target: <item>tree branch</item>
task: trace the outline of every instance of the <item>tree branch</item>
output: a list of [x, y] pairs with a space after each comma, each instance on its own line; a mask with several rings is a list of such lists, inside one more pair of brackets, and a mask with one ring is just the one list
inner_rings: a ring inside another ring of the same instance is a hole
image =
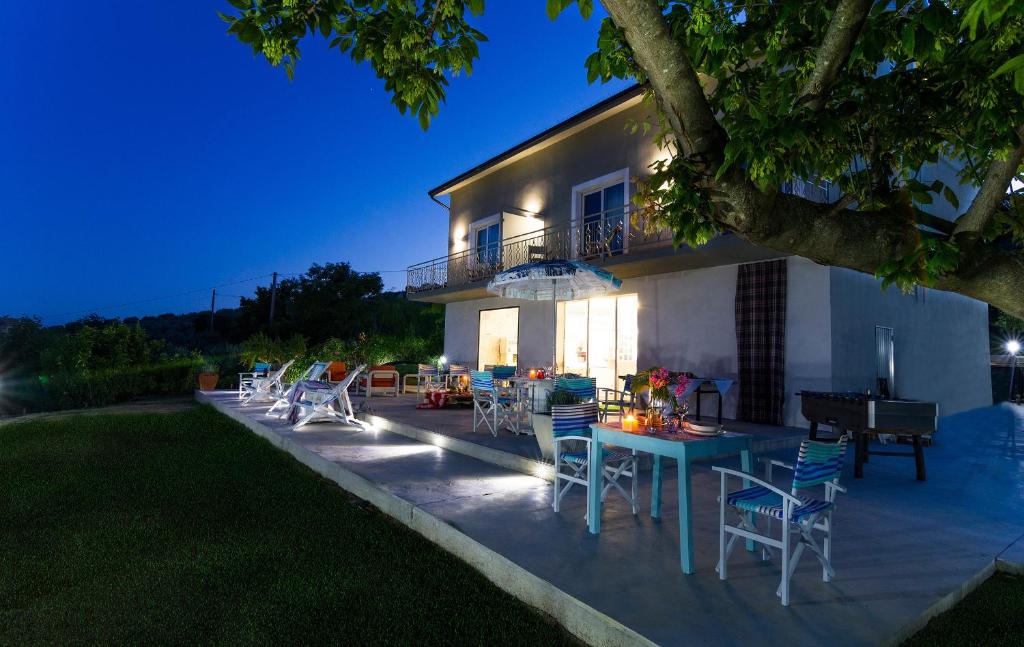
[[974, 239], [980, 236], [991, 220], [997, 209], [1005, 197], [1011, 181], [1016, 175], [1024, 158], [1024, 125], [1015, 129], [1021, 144], [1011, 152], [1005, 160], [996, 159], [991, 163], [979, 190], [967, 211], [957, 220], [954, 235]]
[[955, 223], [949, 220], [945, 219], [915, 208], [914, 211], [914, 218], [917, 223], [931, 228], [948, 236], [953, 234]]
[[848, 60], [873, 3], [873, 0], [839, 0], [826, 32], [816, 54], [814, 70], [800, 93], [797, 103], [804, 103], [814, 111], [818, 111], [823, 108], [830, 90]]
[[[780, 194], [768, 212], [751, 219], [733, 233], [752, 244], [811, 259], [821, 264], [848, 268], [874, 275], [881, 265], [895, 257], [913, 252], [922, 234], [913, 221], [900, 214], [889, 211], [866, 212], [845, 210], [835, 215], [833, 205], [813, 202], [791, 194]], [[988, 302], [1015, 316], [1024, 316], [1024, 301], [1020, 297], [1020, 286], [1024, 284], [1024, 259], [1017, 253], [986, 244], [980, 245], [974, 257], [937, 282], [935, 288], [953, 291]]]
[[648, 80], [675, 135], [684, 147], [684, 154], [699, 166], [712, 171], [716, 170], [722, 159], [726, 136], [711, 109], [696, 73], [684, 48], [672, 35], [657, 0], [601, 0], [614, 22], [623, 31], [637, 63], [646, 72]]

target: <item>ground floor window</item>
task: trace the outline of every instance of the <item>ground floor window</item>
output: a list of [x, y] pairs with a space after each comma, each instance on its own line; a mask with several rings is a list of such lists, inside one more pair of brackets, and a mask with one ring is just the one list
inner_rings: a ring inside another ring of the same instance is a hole
[[499, 365], [514, 366], [518, 365], [518, 343], [519, 307], [501, 308], [502, 309], [480, 310], [479, 317], [478, 370], [483, 370], [487, 366]]
[[637, 325], [638, 298], [636, 294], [614, 297], [603, 297], [558, 303], [557, 348], [558, 372], [575, 373], [597, 378], [598, 387], [619, 388], [618, 376], [635, 373], [637, 369], [638, 330]]

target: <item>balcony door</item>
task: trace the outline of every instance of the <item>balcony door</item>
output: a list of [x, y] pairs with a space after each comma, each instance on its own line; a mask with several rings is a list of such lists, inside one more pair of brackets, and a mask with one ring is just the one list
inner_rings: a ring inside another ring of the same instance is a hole
[[628, 168], [574, 187], [574, 208], [573, 219], [575, 226], [574, 236], [577, 255], [582, 258], [600, 258], [622, 254], [625, 250], [628, 228], [627, 210], [628, 188]]
[[502, 242], [501, 231], [501, 218], [500, 214], [476, 222], [471, 225], [473, 252], [472, 257], [474, 266], [478, 268], [495, 268], [499, 266], [501, 259], [501, 246]]

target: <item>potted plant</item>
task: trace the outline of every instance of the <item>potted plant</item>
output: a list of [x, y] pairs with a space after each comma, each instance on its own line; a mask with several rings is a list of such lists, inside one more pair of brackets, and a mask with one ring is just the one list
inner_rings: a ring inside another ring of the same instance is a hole
[[217, 384], [219, 377], [219, 366], [212, 364], [204, 364], [201, 368], [198, 374], [198, 385], [200, 390], [205, 391], [211, 391], [216, 389]]

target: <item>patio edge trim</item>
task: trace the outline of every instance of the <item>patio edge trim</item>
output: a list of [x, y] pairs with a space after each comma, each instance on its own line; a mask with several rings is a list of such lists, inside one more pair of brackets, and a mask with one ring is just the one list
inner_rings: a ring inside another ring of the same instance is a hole
[[526, 604], [549, 615], [570, 633], [589, 644], [604, 647], [624, 645], [656, 645], [653, 642], [619, 622], [593, 608], [470, 537], [422, 508], [387, 491], [371, 481], [278, 434], [241, 413], [223, 406], [205, 392], [195, 391], [196, 400], [241, 424], [319, 475], [332, 481], [344, 490], [369, 503], [459, 559], [469, 564], [491, 582]]
[[916, 619], [906, 624], [881, 645], [888, 647], [900, 645], [921, 631], [932, 619], [954, 607], [998, 571], [1002, 570], [997, 560], [993, 560], [972, 576], [963, 582], [954, 590], [936, 602], [927, 609]]
[[362, 412], [356, 414], [358, 418], [380, 429], [398, 434], [424, 443], [433, 445], [501, 467], [544, 479], [550, 482], [554, 481], [554, 469], [553, 465], [501, 450], [481, 445], [382, 417], [371, 413]]

